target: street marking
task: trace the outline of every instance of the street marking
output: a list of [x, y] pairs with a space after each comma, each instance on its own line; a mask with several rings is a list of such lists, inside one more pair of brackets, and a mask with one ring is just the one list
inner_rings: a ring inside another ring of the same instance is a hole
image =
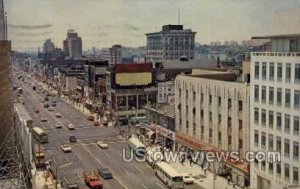
[[[84, 147], [86, 151], [98, 162], [101, 166], [105, 167], [101, 161], [92, 153], [90, 151], [86, 146], [82, 145], [83, 149]], [[122, 186], [123, 187], [126, 189], [128, 189], [128, 187], [119, 180], [121, 179], [118, 179], [115, 175], [114, 177]], [[81, 144], [80, 140], [79, 143]]]
[[151, 169], [154, 169], [148, 164], [146, 164], [147, 167]]
[[148, 187], [143, 184], [140, 185], [145, 189], [150, 189]]
[[131, 174], [127, 169], [123, 168], [122, 168], [128, 175], [132, 175]]
[[161, 184], [156, 182], [155, 184], [159, 186], [160, 188], [165, 189]]
[[140, 173], [144, 174], [144, 172], [139, 168], [135, 165], [133, 167], [139, 171]]
[[111, 150], [116, 153], [116, 154], [122, 158], [122, 153], [121, 153], [113, 148], [109, 148], [109, 150]]
[[85, 183], [83, 178], [82, 177], [78, 172], [77, 175], [82, 182]]

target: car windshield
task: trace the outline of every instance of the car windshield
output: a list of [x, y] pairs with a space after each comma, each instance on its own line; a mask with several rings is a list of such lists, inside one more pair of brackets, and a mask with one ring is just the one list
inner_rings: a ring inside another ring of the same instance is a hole
[[183, 177], [177, 176], [179, 177], [173, 177], [173, 181], [176, 182], [182, 182], [183, 181]]

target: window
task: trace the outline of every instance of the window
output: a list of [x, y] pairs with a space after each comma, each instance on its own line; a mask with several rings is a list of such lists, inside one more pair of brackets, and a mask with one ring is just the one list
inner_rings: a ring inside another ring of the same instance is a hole
[[284, 155], [285, 157], [289, 157], [290, 155], [290, 141], [287, 139], [285, 139], [284, 142]]
[[269, 76], [269, 80], [273, 81], [274, 79], [274, 63], [270, 63]]
[[193, 99], [195, 102], [196, 98], [196, 93], [197, 92], [193, 91]]
[[256, 129], [254, 132], [254, 138], [255, 146], [258, 147], [259, 139], [259, 133]]
[[218, 114], [218, 122], [220, 125], [221, 122], [221, 118], [222, 120], [221, 114]]
[[243, 121], [241, 120], [239, 120], [239, 131], [242, 131], [243, 125]]
[[265, 103], [266, 101], [266, 87], [264, 86], [262, 86], [262, 102]]
[[277, 88], [277, 106], [281, 106], [282, 104], [282, 92], [281, 88]]
[[239, 101], [239, 111], [242, 111], [243, 109], [243, 102], [241, 101]]
[[276, 137], [276, 151], [281, 153], [281, 137]]
[[294, 184], [298, 185], [299, 183], [299, 169], [297, 167], [293, 167], [293, 184]]
[[269, 104], [273, 104], [274, 98], [274, 89], [275, 88], [271, 87], [269, 89]]
[[286, 65], [286, 82], [290, 82], [291, 76], [291, 64], [289, 63], [287, 64]]
[[278, 177], [281, 177], [281, 165], [282, 164], [278, 163], [276, 165], [276, 172]]
[[209, 121], [212, 122], [212, 112], [209, 112]]
[[222, 97], [218, 97], [218, 105], [221, 106], [222, 99], [220, 98]]
[[278, 63], [277, 66], [277, 81], [281, 81], [282, 79], [282, 63]]
[[201, 99], [200, 97], [201, 104], [203, 101], [203, 97], [204, 99], [203, 93], [201, 93]]
[[188, 90], [186, 90], [186, 99], [188, 99]]
[[254, 121], [257, 125], [259, 121], [259, 109], [257, 108], [255, 108], [254, 113]]
[[291, 93], [289, 89], [286, 89], [285, 92], [285, 107], [290, 107], [290, 97]]
[[273, 163], [269, 163], [269, 173], [273, 174]]
[[284, 170], [285, 174], [284, 172], [285, 176], [285, 179], [288, 180], [289, 180], [290, 175], [289, 171], [290, 172], [289, 168], [290, 170], [289, 165], [290, 164], [284, 164]]
[[273, 136], [274, 135], [270, 134], [268, 136], [268, 149], [269, 151], [273, 151], [273, 146], [274, 148], [273, 143]]
[[255, 62], [255, 78], [257, 78], [258, 80], [259, 76], [259, 62]]
[[299, 117], [298, 116], [294, 116], [293, 121], [294, 119], [293, 124], [293, 134], [295, 135], [299, 135]]
[[259, 101], [259, 86], [257, 85], [255, 85], [254, 96], [255, 101]]
[[230, 109], [232, 104], [231, 103], [231, 99], [229, 97], [228, 102], [228, 108]]
[[264, 132], [262, 132], [261, 139], [261, 146], [264, 150], [266, 147], [266, 133]]
[[209, 136], [211, 139], [212, 135], [212, 129], [210, 127], [209, 132]]
[[204, 112], [202, 108], [200, 112], [201, 118], [202, 120], [204, 116]]
[[300, 64], [296, 64], [295, 67], [295, 83], [299, 83], [300, 81]]
[[263, 108], [261, 111], [261, 125], [265, 126], [266, 124], [266, 112]]
[[212, 102], [212, 95], [209, 95], [209, 104], [213, 103]]
[[299, 158], [299, 143], [297, 142], [293, 142], [293, 158], [296, 160], [300, 159]]
[[285, 123], [284, 127], [286, 127], [284, 129], [286, 133], [289, 133], [290, 131], [290, 116], [286, 114], [285, 117]]
[[232, 121], [231, 117], [228, 117], [228, 127], [231, 127], [232, 123]]
[[204, 134], [204, 127], [205, 126], [201, 125], [201, 134]]
[[242, 149], [243, 147], [243, 140], [241, 139], [239, 139], [239, 149]]
[[265, 80], [266, 78], [266, 62], [263, 62], [262, 65], [262, 79]]
[[272, 128], [273, 128], [274, 124], [274, 115], [273, 111], [269, 111], [269, 121], [268, 119], [269, 123], [269, 127]]
[[282, 124], [282, 122], [281, 124], [282, 120], [281, 113], [277, 113], [276, 126], [277, 124], [277, 130], [281, 130]]
[[294, 108], [299, 109], [300, 105], [300, 91], [296, 90], [295, 89], [294, 96]]
[[220, 132], [218, 132], [218, 141], [221, 142], [222, 140], [222, 133]]

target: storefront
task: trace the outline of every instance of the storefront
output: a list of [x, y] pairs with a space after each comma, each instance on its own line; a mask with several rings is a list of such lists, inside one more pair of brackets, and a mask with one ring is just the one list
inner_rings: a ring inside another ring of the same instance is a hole
[[154, 124], [150, 124], [150, 128], [154, 133], [155, 139], [155, 143], [161, 144], [161, 145], [166, 147], [172, 150], [176, 149], [175, 148], [175, 132], [172, 131], [166, 128], [159, 125]]

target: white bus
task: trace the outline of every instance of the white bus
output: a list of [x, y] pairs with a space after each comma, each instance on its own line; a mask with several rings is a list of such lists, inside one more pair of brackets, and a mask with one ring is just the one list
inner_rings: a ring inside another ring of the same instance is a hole
[[174, 189], [180, 189], [184, 188], [183, 176], [180, 174], [167, 163], [165, 162], [157, 162], [155, 166], [155, 173], [169, 188]]
[[141, 156], [145, 155], [146, 149], [145, 150], [145, 145], [137, 138], [133, 136], [128, 140], [129, 146], [129, 148], [133, 150], [137, 156]]
[[33, 127], [32, 130], [33, 137], [36, 138], [34, 139], [41, 143], [47, 143], [48, 141], [48, 136], [46, 132], [42, 129], [38, 127]]

